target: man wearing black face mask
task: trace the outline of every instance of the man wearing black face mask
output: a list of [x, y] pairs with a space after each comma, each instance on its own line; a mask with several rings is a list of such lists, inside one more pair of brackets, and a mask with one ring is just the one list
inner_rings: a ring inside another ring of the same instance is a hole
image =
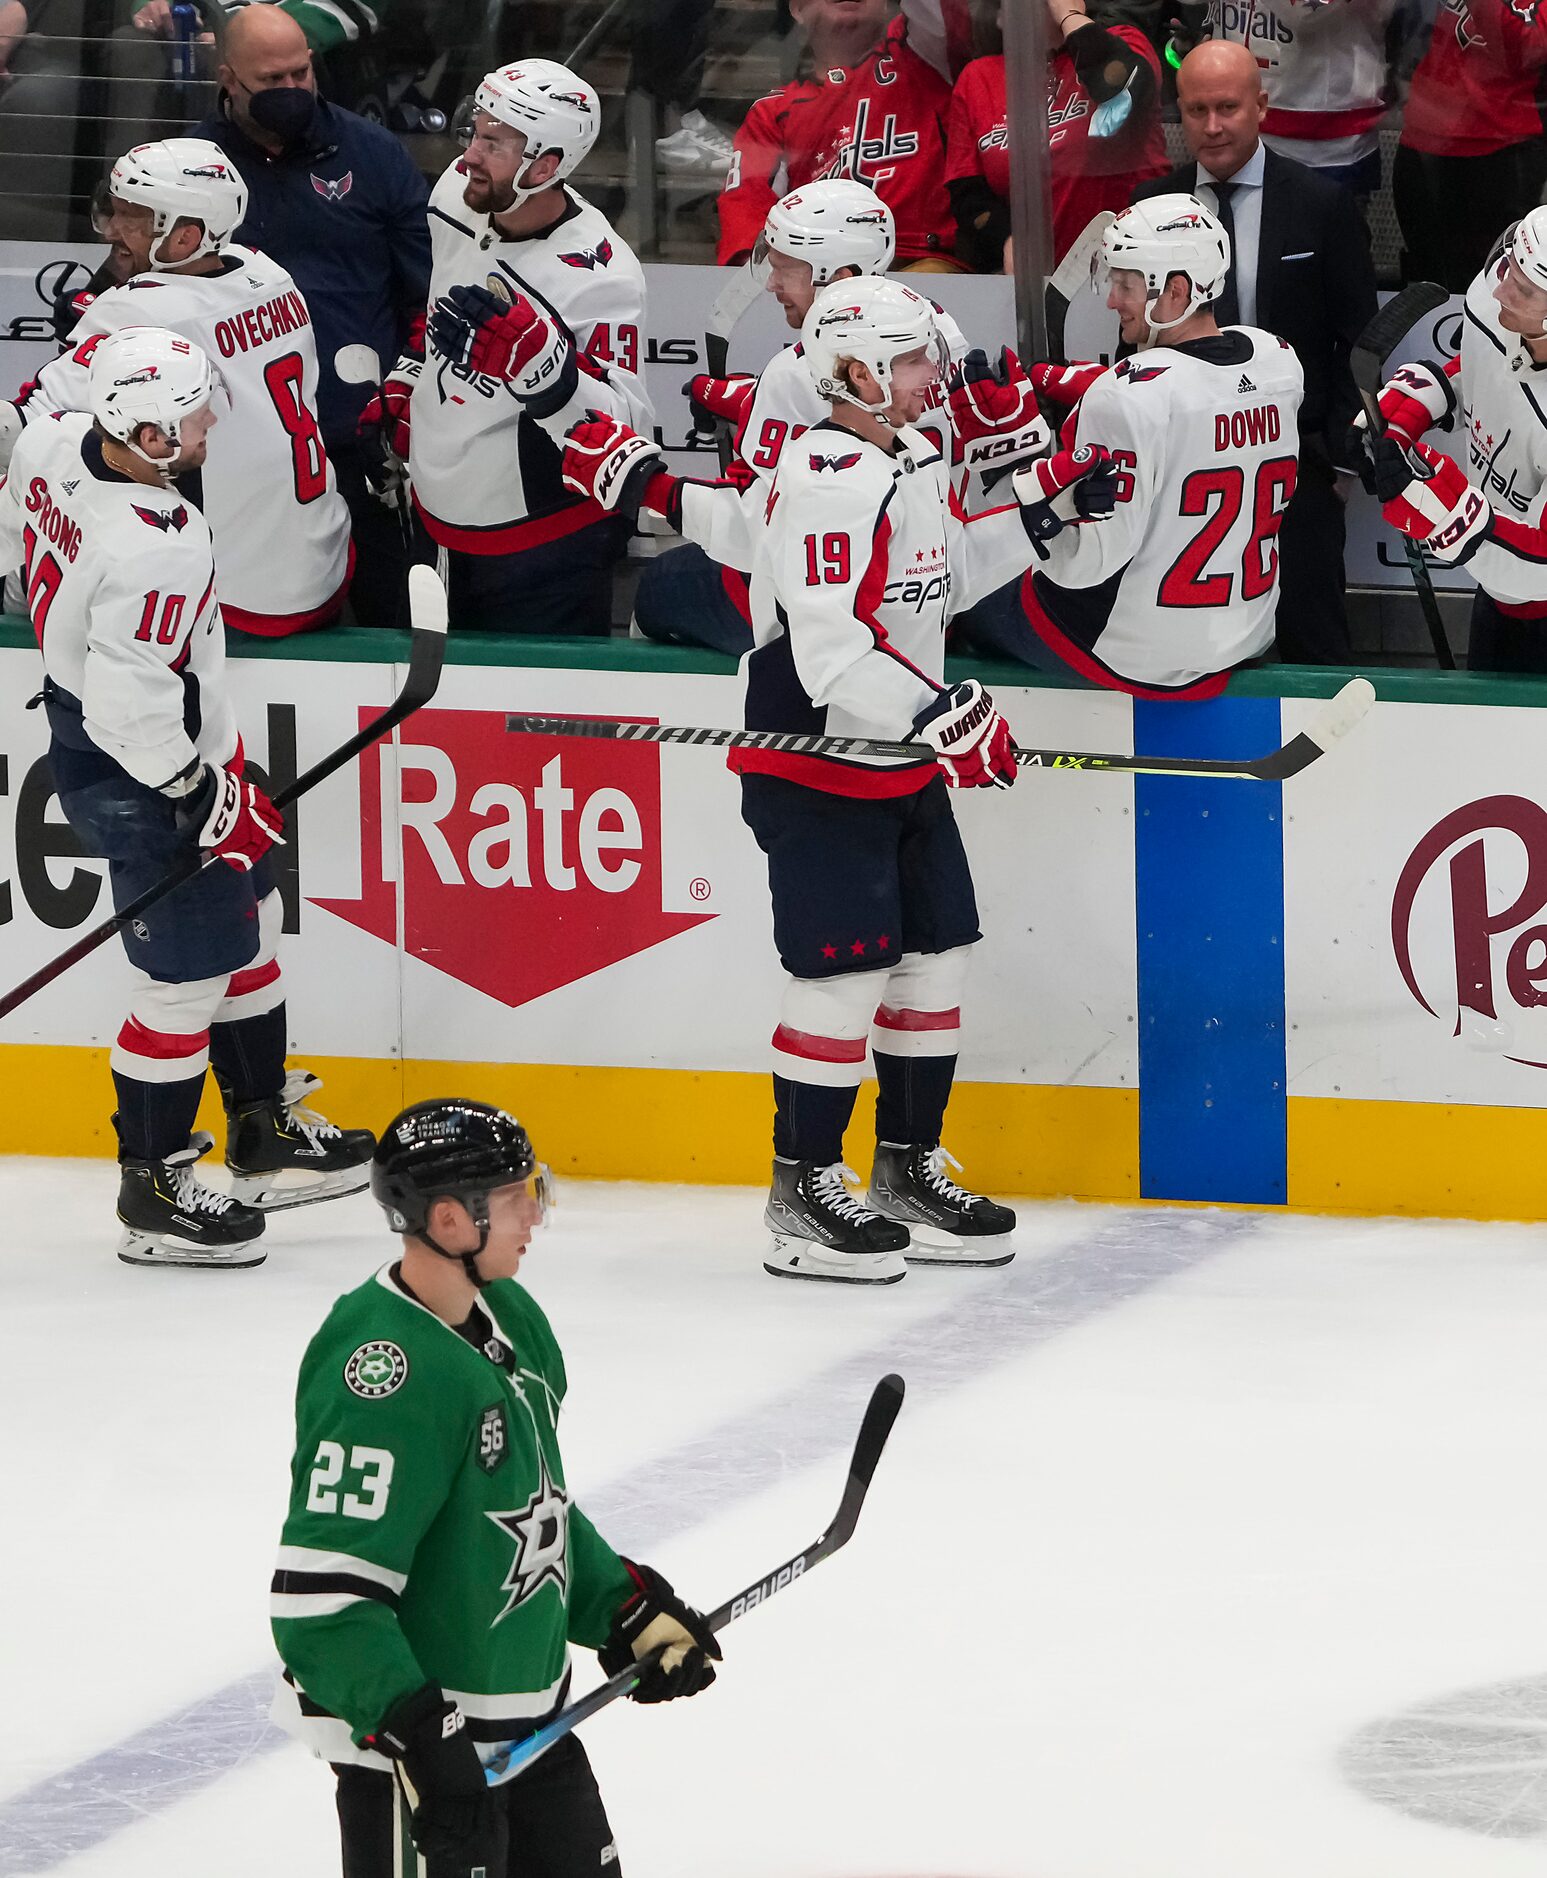
[[219, 107], [198, 129], [236, 162], [250, 190], [249, 209], [238, 237], [284, 264], [298, 283], [312, 315], [321, 370], [318, 406], [321, 431], [351, 515], [357, 555], [351, 602], [361, 624], [406, 623], [406, 553], [396, 519], [369, 491], [356, 437], [356, 422], [372, 388], [340, 380], [334, 366], [339, 347], [364, 345], [387, 367], [404, 352], [418, 349], [431, 268], [426, 183], [393, 134], [318, 96], [307, 37], [295, 19], [275, 4], [249, 4], [233, 12], [227, 28]]

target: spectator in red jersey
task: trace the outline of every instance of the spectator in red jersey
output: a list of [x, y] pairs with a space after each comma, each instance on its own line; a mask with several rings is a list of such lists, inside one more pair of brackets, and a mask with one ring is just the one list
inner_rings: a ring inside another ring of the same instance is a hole
[[[1143, 31], [1132, 25], [1103, 26], [1089, 18], [1085, 0], [1046, 0], [1049, 19], [1048, 112], [1055, 263], [1098, 212], [1126, 208], [1135, 185], [1166, 172], [1168, 164], [1159, 112], [1160, 68], [1158, 56]], [[950, 111], [946, 181], [957, 224], [957, 258], [980, 273], [1005, 271], [1005, 245], [1010, 232], [1009, 177], [1005, 61], [1002, 53], [970, 62], [957, 82]]]
[[943, 181], [950, 85], [909, 43], [906, 17], [889, 20], [888, 0], [791, 0], [793, 18], [809, 41], [809, 75], [754, 103], [735, 139], [735, 153], [720, 201], [719, 263], [733, 266], [747, 259], [774, 203], [790, 190], [819, 179], [849, 177], [871, 186], [893, 211], [897, 233], [897, 267], [952, 272], [955, 226]]
[[1405, 248], [1405, 278], [1430, 279], [1462, 294], [1485, 263], [1498, 228], [1521, 217], [1540, 202], [1547, 173], [1542, 94], [1547, 72], [1547, 21], [1534, 0], [1448, 0], [1437, 15], [1427, 49], [1413, 76], [1393, 171], [1393, 200]]

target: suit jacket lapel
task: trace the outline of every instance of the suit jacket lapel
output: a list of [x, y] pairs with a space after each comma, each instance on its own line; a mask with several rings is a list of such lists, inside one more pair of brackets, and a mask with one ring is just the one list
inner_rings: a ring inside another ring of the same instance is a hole
[[1284, 248], [1284, 230], [1283, 172], [1273, 152], [1269, 149], [1265, 154], [1256, 272], [1256, 325], [1271, 331], [1276, 304], [1281, 258]]

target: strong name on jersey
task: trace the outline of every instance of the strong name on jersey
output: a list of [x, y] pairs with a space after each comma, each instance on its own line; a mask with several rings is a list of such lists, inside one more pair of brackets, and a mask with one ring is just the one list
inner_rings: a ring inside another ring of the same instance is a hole
[[197, 342], [217, 368], [216, 411], [199, 497], [217, 550], [222, 611], [230, 625], [268, 636], [292, 633], [332, 617], [349, 577], [350, 521], [323, 444], [315, 413], [318, 377], [315, 339], [305, 302], [285, 268], [248, 247], [227, 246], [221, 272], [204, 275], [146, 273], [100, 295], [80, 318], [69, 350], [42, 368], [23, 409], [30, 423], [53, 412], [86, 410], [89, 361], [98, 337], [123, 327], [159, 324]]
[[1307, 5], [1304, 0], [1210, 0], [1206, 21], [1212, 37], [1243, 43], [1258, 61], [1270, 106], [1261, 128], [1272, 149], [1313, 166], [1338, 166], [1360, 161], [1376, 148], [1378, 127], [1387, 110], [1387, 36], [1400, 0], [1328, 0], [1327, 4]]
[[428, 1682], [439, 1683], [463, 1711], [470, 1738], [491, 1748], [525, 1734], [562, 1702], [568, 1679], [568, 1641], [598, 1649], [634, 1582], [566, 1489], [555, 1427], [567, 1384], [562, 1357], [542, 1309], [514, 1279], [494, 1282], [479, 1293], [488, 1335], [479, 1349], [401, 1289], [388, 1267], [338, 1301], [303, 1356], [296, 1397], [297, 1436], [291, 1493], [270, 1599], [273, 1634], [287, 1671], [275, 1718], [329, 1761], [387, 1767], [388, 1761], [365, 1743], [392, 1705]]
[[648, 435], [654, 419], [640, 376], [646, 287], [635, 256], [599, 211], [568, 187], [563, 219], [536, 236], [509, 237], [496, 228], [489, 215], [467, 208], [460, 159], [445, 171], [431, 194], [432, 304], [456, 286], [483, 286], [512, 302], [518, 293], [559, 320], [572, 337], [583, 361], [577, 398], [554, 421], [535, 423], [504, 381], [453, 363], [430, 348], [411, 403], [410, 460], [415, 500], [432, 540], [472, 554], [507, 554], [559, 538], [605, 519], [595, 504], [566, 492], [559, 472], [563, 428], [594, 407]]
[[49, 682], [52, 726], [76, 750], [115, 765], [151, 789], [170, 782], [198, 757], [226, 765], [237, 747], [236, 723], [224, 686], [225, 652], [210, 533], [203, 517], [174, 489], [139, 484], [107, 467], [89, 415], [73, 413], [29, 424], [17, 441], [0, 495], [0, 565], [23, 568], [28, 606]]
[[[910, 737], [913, 721], [943, 683], [944, 631], [948, 617], [1017, 577], [1034, 553], [1015, 505], [966, 519], [952, 489], [948, 463], [938, 443], [909, 426], [897, 431], [895, 453], [828, 419], [814, 426], [784, 452], [755, 551], [751, 590], [755, 647], [747, 658], [746, 728], [897, 740]], [[733, 770], [771, 774], [836, 794], [883, 797], [913, 793], [938, 773], [935, 762], [881, 757], [800, 756], [748, 748], [731, 753]]]
[[1298, 457], [1297, 413], [1304, 387], [1300, 362], [1285, 342], [1259, 329], [1232, 326], [1213, 338], [1136, 353], [1097, 379], [1080, 402], [1075, 442], [1105, 446], [1119, 467], [1114, 515], [1098, 524], [1067, 528], [1048, 544], [1048, 559], [1030, 576], [1025, 597], [1030, 621], [1066, 662], [1102, 683], [1139, 692], [1217, 691], [1228, 669], [1271, 645], [1278, 587], [1275, 535], [1295, 487]]

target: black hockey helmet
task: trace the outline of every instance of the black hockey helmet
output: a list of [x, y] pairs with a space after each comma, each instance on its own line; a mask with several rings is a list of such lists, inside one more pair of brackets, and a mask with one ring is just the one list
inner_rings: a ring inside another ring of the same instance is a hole
[[[538, 1197], [546, 1208], [550, 1194], [547, 1170], [539, 1164], [525, 1129], [512, 1115], [491, 1105], [465, 1098], [442, 1098], [418, 1103], [403, 1111], [384, 1129], [373, 1154], [370, 1179], [373, 1195], [384, 1210], [392, 1230], [417, 1237], [443, 1256], [460, 1258], [474, 1283], [482, 1283], [473, 1265], [489, 1231], [488, 1196], [492, 1190], [537, 1176]], [[478, 1251], [470, 1254], [452, 1253], [435, 1244], [426, 1231], [430, 1207], [440, 1197], [452, 1197], [464, 1203], [481, 1235]]]

